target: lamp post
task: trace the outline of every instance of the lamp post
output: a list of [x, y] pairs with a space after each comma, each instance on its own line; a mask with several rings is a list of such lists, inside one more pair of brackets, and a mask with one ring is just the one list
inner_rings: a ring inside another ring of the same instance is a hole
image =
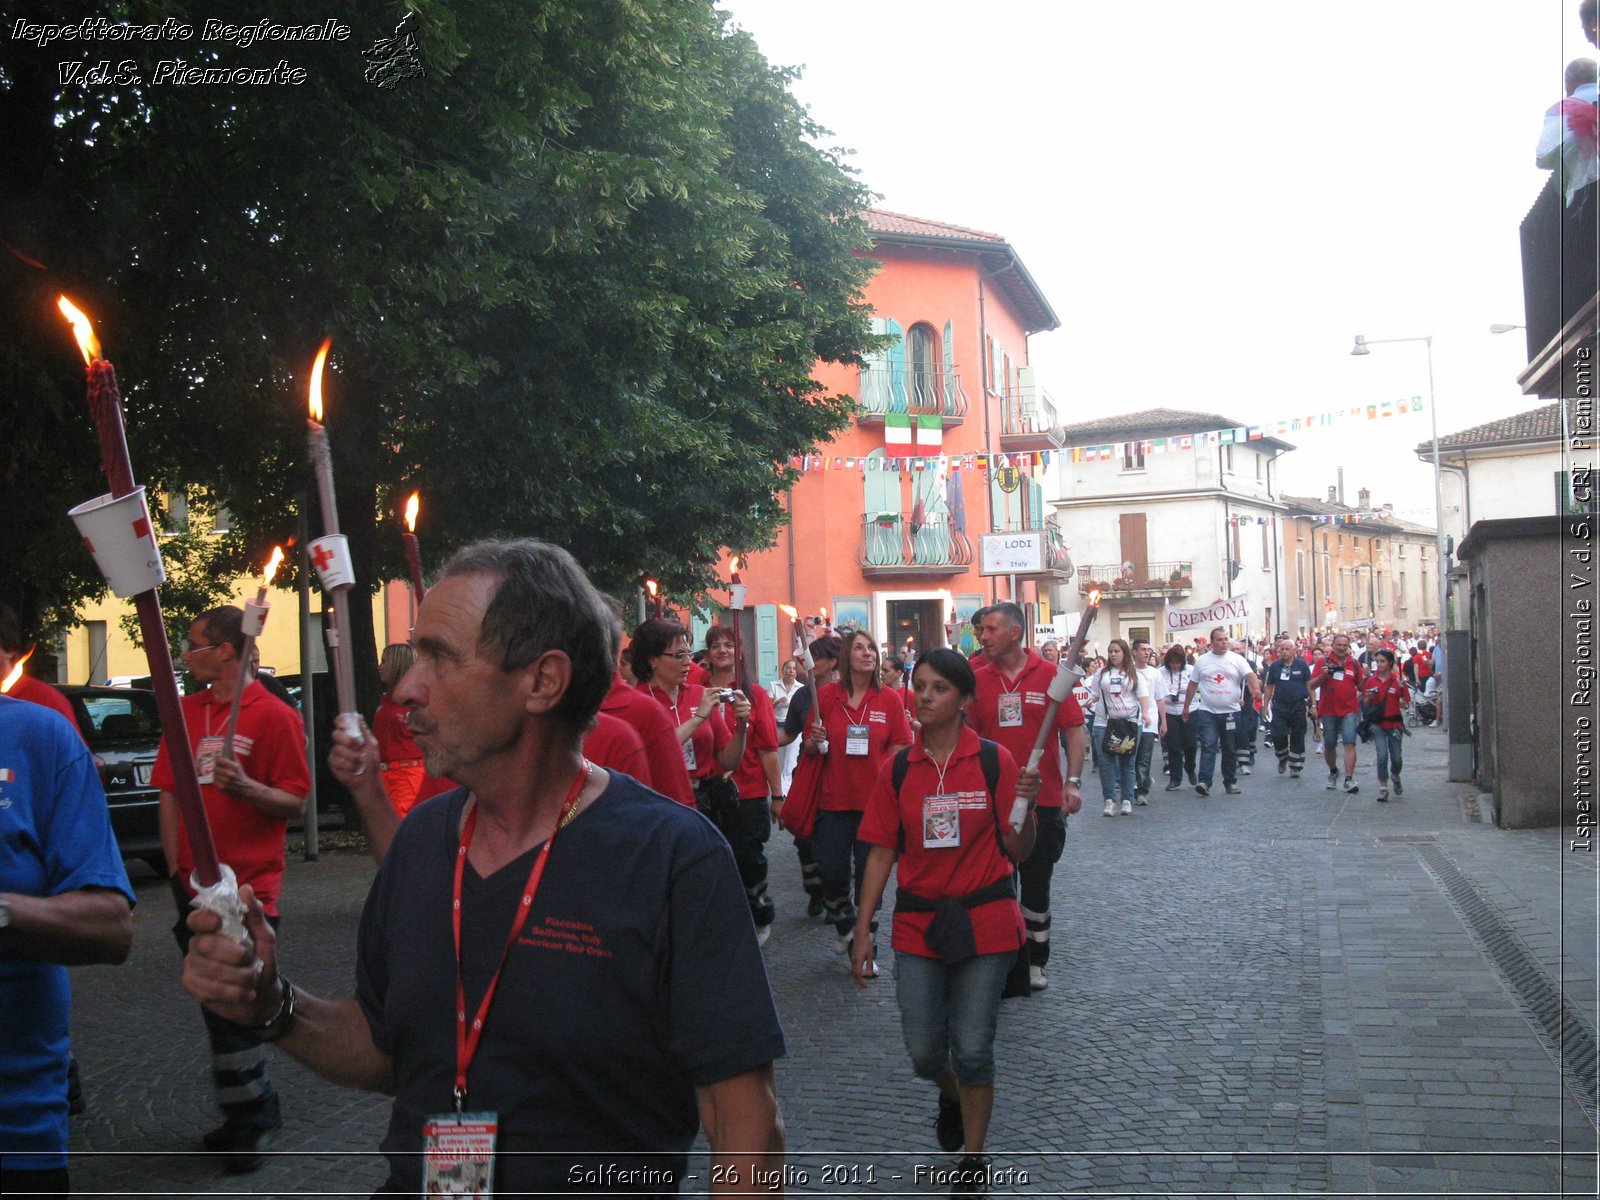
[[1370, 345], [1410, 342], [1423, 342], [1427, 349], [1429, 388], [1429, 406], [1436, 509], [1436, 571], [1438, 578], [1439, 605], [1437, 635], [1441, 636], [1448, 627], [1448, 583], [1445, 560], [1445, 536], [1443, 528], [1442, 483], [1432, 352], [1432, 335], [1416, 337], [1381, 339], [1370, 339], [1358, 334], [1351, 352], [1352, 356], [1364, 356], [1370, 353]]

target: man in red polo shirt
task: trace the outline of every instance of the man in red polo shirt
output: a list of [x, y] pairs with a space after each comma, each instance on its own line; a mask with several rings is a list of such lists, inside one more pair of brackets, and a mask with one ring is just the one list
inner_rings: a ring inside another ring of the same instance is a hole
[[[275, 928], [278, 920], [278, 901], [284, 869], [287, 822], [303, 815], [310, 786], [303, 725], [297, 713], [253, 680], [244, 691], [232, 757], [221, 752], [243, 660], [242, 610], [221, 606], [202, 615], [191, 627], [183, 658], [191, 677], [205, 688], [182, 699], [184, 717], [218, 858], [233, 869], [240, 884], [250, 883]], [[226, 1153], [225, 1170], [237, 1174], [258, 1169], [282, 1120], [278, 1098], [266, 1074], [266, 1047], [254, 1034], [203, 1009], [213, 1057], [212, 1078], [226, 1121], [202, 1139], [207, 1150]], [[171, 883], [181, 909], [174, 932], [185, 954], [190, 935], [187, 917], [194, 859], [178, 810], [172, 766], [164, 739], [150, 781], [159, 791], [161, 847], [174, 870]]]
[[1344, 751], [1344, 791], [1354, 794], [1360, 790], [1354, 779], [1361, 689], [1363, 674], [1360, 664], [1350, 653], [1350, 638], [1339, 633], [1333, 639], [1331, 653], [1318, 664], [1311, 685], [1316, 697], [1316, 710], [1321, 719], [1323, 751], [1329, 773], [1326, 788], [1331, 791], [1339, 786], [1335, 746], [1342, 740]]
[[[61, 692], [47, 683], [23, 673], [5, 693], [14, 699], [23, 700], [54, 710], [65, 718], [82, 739], [83, 735], [71, 704]], [[23, 656], [23, 643], [20, 624], [14, 610], [4, 604], [0, 604], [0, 681], [8, 677]]]
[[[976, 667], [977, 695], [967, 717], [980, 736], [1004, 745], [1019, 765], [1026, 766], [1050, 704], [1046, 692], [1057, 668], [1022, 645], [1025, 617], [1018, 605], [1008, 601], [988, 607], [977, 629], [985, 658]], [[1044, 970], [1049, 958], [1050, 890], [1054, 866], [1064, 850], [1066, 815], [1081, 808], [1080, 779], [1086, 744], [1083, 713], [1076, 699], [1070, 696], [1057, 708], [1056, 729], [1066, 742], [1067, 774], [1063, 781], [1055, 737], [1051, 738], [1039, 767], [1038, 832], [1034, 850], [1020, 868], [1022, 910], [1026, 926], [1025, 958], [1029, 988], [1039, 991], [1048, 985]]]

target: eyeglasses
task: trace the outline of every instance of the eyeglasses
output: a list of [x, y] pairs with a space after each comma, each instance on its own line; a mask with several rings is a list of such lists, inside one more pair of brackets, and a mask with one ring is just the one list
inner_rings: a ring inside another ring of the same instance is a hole
[[213, 643], [215, 644], [197, 645], [190, 645], [184, 652], [185, 654], [201, 652], [217, 648], [224, 643]]
[[689, 661], [692, 657], [692, 652], [686, 650], [663, 654], [662, 657], [674, 659], [680, 661]]

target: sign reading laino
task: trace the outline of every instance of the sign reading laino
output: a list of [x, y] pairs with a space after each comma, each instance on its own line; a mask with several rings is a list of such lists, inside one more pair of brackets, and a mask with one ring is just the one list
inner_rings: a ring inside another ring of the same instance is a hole
[[1044, 530], [1024, 530], [980, 535], [980, 575], [1038, 574], [1046, 571], [1046, 535]]

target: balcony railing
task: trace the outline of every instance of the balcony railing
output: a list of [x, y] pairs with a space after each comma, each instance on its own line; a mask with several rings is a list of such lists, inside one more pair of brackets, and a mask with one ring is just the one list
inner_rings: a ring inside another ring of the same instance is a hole
[[1002, 399], [1000, 434], [1002, 448], [1006, 450], [1036, 450], [1056, 448], [1063, 444], [1060, 436], [1057, 409], [1049, 394], [1037, 383], [1033, 368], [1024, 366], [1019, 373], [1018, 387]]
[[959, 421], [966, 415], [968, 403], [959, 375], [955, 370], [941, 367], [917, 367], [905, 368], [892, 364], [885, 366], [881, 363], [873, 367], [863, 366], [860, 372], [859, 400], [863, 410], [861, 419], [865, 422], [880, 422], [885, 414], [938, 415], [949, 421]]
[[1079, 592], [1086, 593], [1095, 588], [1101, 589], [1104, 599], [1187, 595], [1193, 588], [1192, 563], [1185, 561], [1166, 561], [1160, 562], [1103, 564], [1087, 565], [1078, 569]]
[[1568, 206], [1553, 173], [1521, 224], [1520, 233], [1529, 367], [1519, 377], [1524, 390], [1541, 396], [1572, 395], [1561, 390], [1564, 376], [1571, 373], [1572, 349], [1577, 344], [1593, 338], [1597, 292], [1595, 206], [1600, 202], [1600, 184], [1582, 189]]
[[910, 516], [896, 512], [864, 515], [858, 560], [864, 575], [893, 574], [955, 575], [965, 572], [973, 561], [972, 546], [965, 533], [955, 529], [948, 514], [940, 513], [925, 518], [914, 529]]

